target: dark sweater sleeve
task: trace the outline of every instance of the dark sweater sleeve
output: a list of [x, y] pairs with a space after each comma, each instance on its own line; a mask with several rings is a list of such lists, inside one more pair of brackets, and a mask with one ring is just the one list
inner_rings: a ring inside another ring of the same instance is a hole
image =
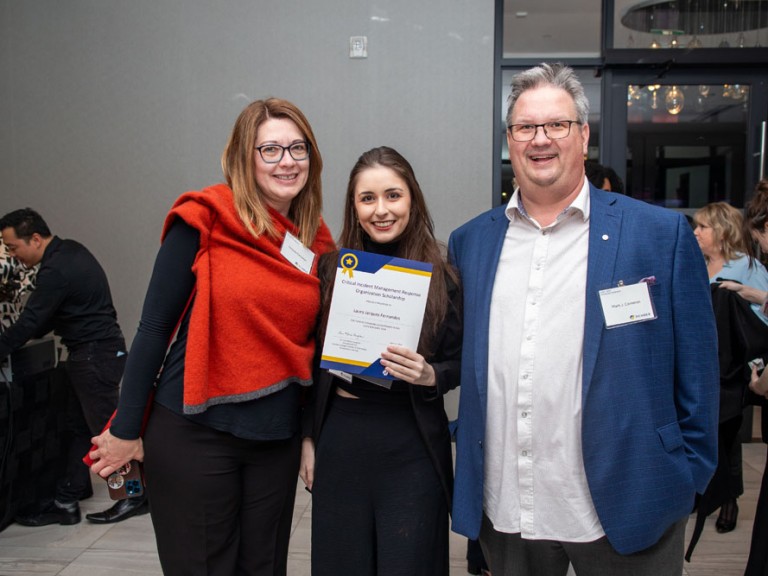
[[445, 318], [442, 326], [440, 342], [434, 358], [429, 361], [435, 371], [436, 387], [420, 387], [424, 399], [429, 400], [440, 397], [458, 386], [460, 381], [460, 366], [462, 349], [463, 327], [462, 300], [461, 287], [448, 276], [446, 277], [449, 300]]
[[144, 303], [140, 323], [127, 360], [117, 412], [110, 429], [113, 435], [122, 439], [137, 439], [140, 435], [143, 415], [158, 373], [161, 368], [172, 337], [184, 311], [195, 286], [195, 279], [192, 268], [199, 246], [199, 232], [178, 218], [168, 232], [158, 253]]

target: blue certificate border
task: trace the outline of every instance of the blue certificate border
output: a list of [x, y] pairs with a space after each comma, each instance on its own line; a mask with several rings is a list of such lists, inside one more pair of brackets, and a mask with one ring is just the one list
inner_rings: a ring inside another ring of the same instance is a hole
[[[409, 272], [430, 277], [434, 266], [429, 263], [388, 256], [350, 249], [341, 249], [337, 262], [337, 269], [341, 268], [343, 273], [352, 276], [358, 271], [369, 274], [375, 274], [384, 268], [395, 268], [402, 272]], [[326, 369], [342, 370], [348, 373], [386, 379], [395, 380], [392, 376], [384, 374], [384, 370], [378, 358], [368, 366], [347, 362], [340, 358], [328, 359], [321, 358], [320, 367]]]
[[[433, 267], [431, 263], [422, 262], [366, 252], [349, 249], [342, 249], [337, 260], [337, 268], [341, 268], [346, 271], [348, 270], [374, 274], [386, 266], [396, 267], [406, 272], [409, 270], [416, 272], [431, 274]], [[344, 258], [349, 255], [352, 255], [352, 262], [345, 264]]]

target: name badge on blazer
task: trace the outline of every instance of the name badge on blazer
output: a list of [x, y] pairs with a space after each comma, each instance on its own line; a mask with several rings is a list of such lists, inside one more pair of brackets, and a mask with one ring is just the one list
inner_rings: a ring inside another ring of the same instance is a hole
[[653, 320], [657, 318], [649, 288], [651, 281], [643, 280], [636, 284], [626, 285], [620, 282], [618, 287], [598, 291], [606, 324], [606, 328], [610, 329], [631, 324]]

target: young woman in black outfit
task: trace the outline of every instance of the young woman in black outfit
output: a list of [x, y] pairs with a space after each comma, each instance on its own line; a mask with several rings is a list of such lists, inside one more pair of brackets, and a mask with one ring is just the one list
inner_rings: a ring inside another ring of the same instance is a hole
[[[448, 572], [448, 519], [452, 488], [452, 463], [450, 437], [442, 396], [458, 385], [461, 344], [460, 290], [457, 274], [444, 258], [419, 185], [410, 164], [394, 149], [382, 147], [363, 153], [351, 171], [346, 199], [344, 222], [338, 246], [432, 263], [433, 269], [422, 332], [417, 351], [393, 345], [382, 351], [382, 365], [396, 378], [390, 390], [355, 378], [345, 380], [320, 369], [316, 370], [313, 400], [305, 413], [301, 476], [313, 494], [312, 533], [312, 576], [348, 574], [359, 576], [446, 576]], [[321, 282], [321, 307], [319, 327], [320, 351], [328, 317], [338, 256], [338, 251], [321, 257], [319, 271]]]

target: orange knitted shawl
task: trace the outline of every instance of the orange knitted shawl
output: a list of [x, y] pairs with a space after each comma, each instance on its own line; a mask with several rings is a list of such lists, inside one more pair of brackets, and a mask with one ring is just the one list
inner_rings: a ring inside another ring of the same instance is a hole
[[[286, 218], [270, 208], [270, 214], [281, 239], [277, 240], [265, 234], [256, 239], [247, 231], [236, 212], [231, 189], [223, 184], [183, 194], [175, 203], [165, 221], [163, 238], [175, 219], [179, 218], [200, 232], [200, 245], [192, 270], [196, 278], [196, 291], [189, 324], [185, 358], [184, 393], [184, 414], [202, 413], [211, 405], [251, 400], [280, 390], [295, 382], [308, 387], [311, 383], [311, 368], [314, 352], [314, 331], [319, 305], [319, 286], [316, 257], [311, 275], [300, 271], [281, 255], [282, 238], [286, 230], [298, 237], [297, 228]], [[333, 238], [323, 222], [310, 249], [318, 255], [333, 249]]]

